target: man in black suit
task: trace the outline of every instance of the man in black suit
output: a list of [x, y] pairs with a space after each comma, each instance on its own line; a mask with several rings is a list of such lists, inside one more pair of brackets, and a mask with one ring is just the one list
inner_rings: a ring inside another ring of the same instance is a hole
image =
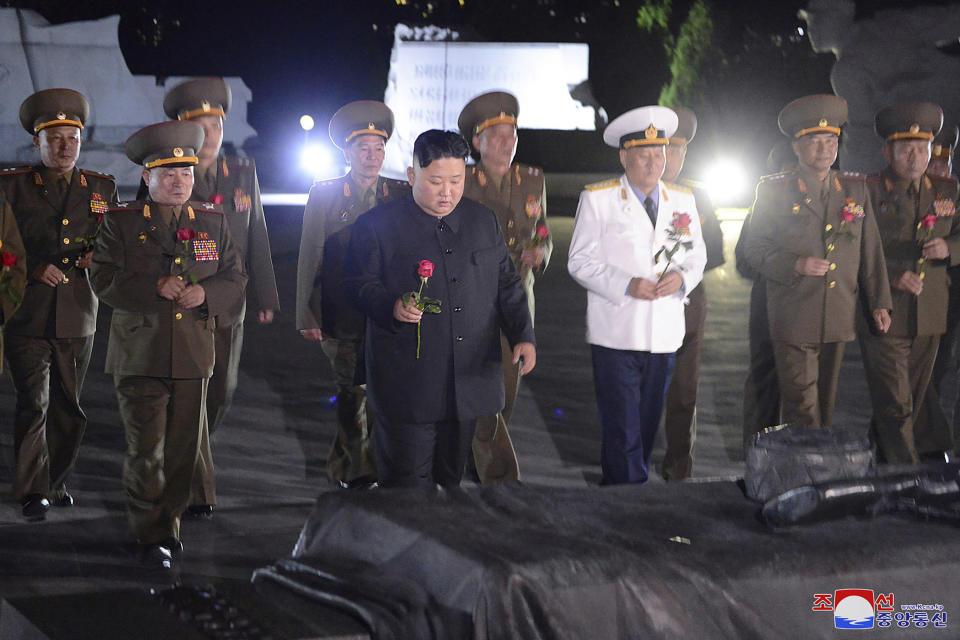
[[[500, 336], [501, 329], [512, 347], [514, 363], [522, 361], [521, 376], [534, 368], [536, 357], [533, 327], [520, 277], [510, 259], [495, 215], [487, 208], [462, 196], [469, 148], [461, 135], [432, 129], [420, 135], [414, 145], [413, 167], [407, 169], [413, 195], [373, 209], [354, 224], [345, 272], [344, 290], [368, 318], [365, 344], [368, 396], [375, 414], [374, 444], [380, 486], [455, 486], [460, 484], [477, 417], [498, 413], [504, 406]], [[440, 300], [440, 313], [425, 313], [415, 299], [404, 300], [404, 293], [421, 290], [422, 296]], [[422, 262], [431, 263], [430, 275], [423, 280]]]

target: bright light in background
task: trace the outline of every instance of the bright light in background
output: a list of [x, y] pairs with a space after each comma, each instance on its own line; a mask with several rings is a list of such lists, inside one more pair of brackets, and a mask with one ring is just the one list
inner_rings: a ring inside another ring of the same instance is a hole
[[300, 159], [302, 168], [314, 178], [322, 178], [334, 176], [339, 168], [335, 165], [334, 158], [329, 147], [319, 144], [309, 144], [303, 148]]
[[300, 117], [299, 123], [301, 127], [304, 131], [309, 131], [313, 129], [315, 125], [314, 119], [309, 115], [305, 114]]
[[728, 204], [736, 201], [741, 197], [748, 186], [746, 173], [740, 163], [730, 158], [724, 158], [716, 161], [706, 173], [705, 180], [706, 187], [712, 200], [718, 204]]

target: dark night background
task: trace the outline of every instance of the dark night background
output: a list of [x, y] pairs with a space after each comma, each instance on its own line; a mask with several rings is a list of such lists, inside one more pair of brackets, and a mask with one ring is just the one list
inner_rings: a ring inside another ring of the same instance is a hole
[[[670, 29], [674, 34], [687, 16], [693, 0], [429, 0], [359, 0], [322, 2], [302, 0], [275, 2], [91, 0], [81, 3], [26, 1], [0, 3], [8, 6], [34, 9], [53, 23], [121, 15], [119, 43], [132, 73], [151, 75], [240, 75], [254, 93], [248, 120], [260, 135], [245, 146], [258, 163], [262, 182], [272, 188], [305, 190], [310, 179], [290, 168], [289, 156], [304, 138], [297, 119], [306, 112], [318, 121], [317, 134], [340, 105], [355, 99], [383, 99], [395, 23], [444, 25], [460, 32], [462, 40], [579, 42], [590, 45], [590, 78], [595, 96], [611, 118], [635, 106], [656, 103], [662, 86], [670, 77], [662, 36], [638, 28], [637, 11], [643, 7], [667, 8]], [[809, 93], [830, 92], [829, 74], [833, 55], [813, 53], [796, 13], [807, 1], [719, 0], [708, 3], [713, 20], [712, 45], [699, 73], [695, 99], [687, 101], [698, 112], [701, 127], [688, 157], [688, 174], [697, 177], [698, 170], [717, 154], [739, 157], [754, 175], [765, 172], [763, 164], [770, 147], [779, 139], [775, 116], [787, 101]], [[615, 154], [606, 153], [598, 132], [558, 132], [530, 130], [522, 132], [517, 159], [542, 165], [549, 172], [590, 172], [619, 171]], [[904, 2], [857, 2], [858, 18], [885, 8], [902, 7]]]

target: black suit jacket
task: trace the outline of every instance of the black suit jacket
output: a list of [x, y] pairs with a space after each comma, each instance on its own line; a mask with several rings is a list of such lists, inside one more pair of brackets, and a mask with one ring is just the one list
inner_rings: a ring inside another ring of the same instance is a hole
[[[365, 348], [368, 394], [375, 410], [390, 421], [423, 423], [456, 418], [463, 421], [498, 412], [504, 405], [500, 336], [501, 328], [511, 344], [534, 341], [534, 331], [520, 277], [509, 257], [497, 219], [490, 209], [464, 198], [453, 212], [440, 219], [424, 213], [410, 196], [373, 209], [354, 223], [345, 270], [344, 287], [348, 296], [367, 317]], [[400, 323], [393, 318], [394, 302], [405, 292], [418, 290], [420, 282], [416, 269], [421, 260], [430, 260], [436, 267], [422, 294], [442, 301], [441, 314], [425, 314], [421, 323], [420, 359], [417, 359], [417, 324]]]

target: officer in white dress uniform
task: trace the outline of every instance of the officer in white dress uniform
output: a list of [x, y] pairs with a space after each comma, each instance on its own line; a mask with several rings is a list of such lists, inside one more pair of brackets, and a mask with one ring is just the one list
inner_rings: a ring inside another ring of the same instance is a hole
[[602, 432], [602, 484], [641, 483], [647, 480], [650, 457], [673, 367], [675, 353], [685, 335], [684, 306], [686, 295], [701, 281], [706, 257], [695, 200], [689, 189], [661, 182], [665, 161], [665, 147], [678, 126], [677, 114], [666, 107], [648, 106], [631, 110], [612, 121], [604, 132], [604, 142], [618, 150], [625, 173], [619, 178], [588, 185], [581, 194], [569, 254], [568, 269], [572, 277], [588, 291], [587, 341], [591, 344], [595, 385]]

